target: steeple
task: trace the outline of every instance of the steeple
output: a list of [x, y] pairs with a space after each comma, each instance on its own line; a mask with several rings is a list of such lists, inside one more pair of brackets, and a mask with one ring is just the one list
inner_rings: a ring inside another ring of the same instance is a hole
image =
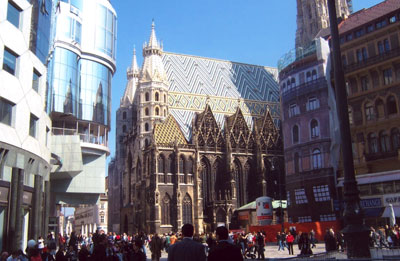
[[162, 61], [162, 48], [161, 44], [157, 40], [155, 30], [155, 26], [154, 21], [152, 22], [150, 38], [148, 43], [145, 42], [143, 46], [143, 55], [144, 59], [143, 61], [142, 72], [140, 76], [140, 81], [146, 82], [151, 81], [157, 81], [167, 83], [167, 78]]
[[130, 66], [127, 70], [127, 80], [128, 80], [124, 94], [122, 98], [121, 97], [120, 106], [123, 107], [129, 107], [133, 103], [139, 77], [140, 69], [138, 66], [136, 56], [136, 50], [134, 46], [131, 68]]

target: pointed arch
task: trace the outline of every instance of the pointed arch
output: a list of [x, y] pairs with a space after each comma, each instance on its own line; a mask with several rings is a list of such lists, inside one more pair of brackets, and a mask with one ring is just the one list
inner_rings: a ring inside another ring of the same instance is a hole
[[203, 199], [203, 210], [205, 210], [208, 204], [211, 200], [211, 169], [210, 164], [207, 158], [203, 157], [201, 160], [201, 171], [200, 175], [202, 184], [201, 185], [201, 192], [200, 194]]
[[216, 213], [216, 222], [219, 223], [224, 223], [225, 225], [226, 221], [226, 212], [221, 208], [219, 208]]
[[245, 163], [244, 168], [244, 175], [246, 183], [246, 187], [247, 191], [246, 200], [245, 204], [254, 200], [255, 200], [256, 196], [256, 191], [254, 187], [254, 184], [257, 184], [256, 175], [252, 169], [252, 163], [250, 159]]
[[138, 181], [141, 179], [142, 173], [142, 168], [140, 160], [138, 158], [136, 169], [137, 182]]
[[219, 156], [215, 161], [213, 165], [213, 178], [214, 192], [216, 196], [216, 199], [224, 199], [225, 194], [224, 187], [224, 176], [222, 159]]
[[171, 198], [168, 193], [166, 193], [161, 202], [161, 224], [164, 225], [170, 225], [172, 220], [171, 218], [172, 214], [171, 207]]
[[159, 93], [157, 92], [155, 92], [155, 101], [159, 101]]
[[179, 173], [186, 173], [185, 168], [185, 164], [186, 166], [185, 162], [185, 158], [182, 154], [179, 158]]
[[145, 94], [145, 101], [149, 101], [149, 94], [147, 91]]
[[160, 115], [160, 110], [157, 106], [155, 109], [155, 115], [158, 116]]
[[158, 166], [158, 173], [165, 173], [165, 158], [163, 154], [160, 154], [158, 157], [157, 166], [158, 164], [157, 168]]
[[192, 200], [189, 194], [187, 192], [184, 198], [183, 197], [182, 206], [182, 218], [183, 224], [191, 224], [193, 223], [192, 218]]
[[244, 205], [244, 195], [245, 193], [243, 183], [243, 173], [241, 164], [239, 160], [235, 158], [234, 163], [234, 176], [236, 193], [237, 203], [237, 207]]

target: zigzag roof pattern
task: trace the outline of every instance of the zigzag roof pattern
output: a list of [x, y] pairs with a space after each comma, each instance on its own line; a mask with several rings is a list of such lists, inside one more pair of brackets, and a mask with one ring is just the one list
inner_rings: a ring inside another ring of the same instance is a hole
[[[169, 84], [169, 93], [182, 94], [181, 101], [186, 103], [185, 94], [201, 96], [211, 97], [214, 106], [218, 106], [219, 110], [213, 109], [215, 118], [223, 129], [225, 122], [225, 115], [231, 115], [235, 112], [227, 108], [227, 99], [231, 101], [230, 107], [234, 102], [248, 113], [243, 115], [251, 129], [253, 125], [253, 116], [259, 117], [265, 111], [266, 107], [272, 106], [271, 110], [275, 112], [274, 118], [278, 118], [280, 116], [278, 99], [279, 95], [279, 87], [277, 81], [277, 69], [273, 68], [241, 63], [187, 55], [164, 52], [162, 56], [162, 60]], [[192, 135], [191, 130], [192, 122], [196, 112], [204, 111], [206, 101], [199, 99], [189, 102], [192, 104], [185, 104], [181, 106], [174, 106], [177, 100], [171, 100], [170, 94], [169, 110], [180, 126], [187, 140], [190, 140]]]

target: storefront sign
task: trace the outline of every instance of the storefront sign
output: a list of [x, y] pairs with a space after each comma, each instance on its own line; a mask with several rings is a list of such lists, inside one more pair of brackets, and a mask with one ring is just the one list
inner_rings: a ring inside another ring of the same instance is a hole
[[238, 219], [241, 220], [249, 220], [249, 215], [248, 211], [244, 211], [246, 212], [239, 212], [238, 215]]
[[6, 203], [8, 202], [8, 198], [9, 188], [4, 187], [0, 187], [0, 202]]
[[385, 206], [389, 206], [389, 204], [392, 204], [394, 206], [400, 206], [400, 194], [388, 194], [390, 195], [385, 195], [383, 196], [384, 204]]
[[382, 202], [381, 198], [369, 198], [367, 199], [361, 199], [360, 202], [361, 208], [369, 208], [380, 207], [382, 206]]

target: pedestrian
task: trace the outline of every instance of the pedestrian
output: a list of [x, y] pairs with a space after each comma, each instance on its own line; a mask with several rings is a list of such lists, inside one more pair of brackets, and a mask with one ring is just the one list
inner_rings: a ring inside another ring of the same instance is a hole
[[[19, 252], [17, 251], [13, 251], [11, 255], [7, 258], [7, 255], [4, 260], [3, 257], [4, 251], [1, 257], [1, 260], [12, 261], [18, 261], [19, 259]], [[8, 256], [8, 253], [7, 254]]]
[[310, 241], [308, 235], [309, 234], [305, 232], [303, 233], [302, 233], [299, 239], [298, 245], [299, 247], [301, 257], [302, 256], [307, 256], [312, 255], [313, 252], [312, 251], [310, 245]]
[[160, 237], [159, 237], [157, 233], [155, 233], [151, 240], [150, 244], [150, 250], [152, 254], [151, 255], [153, 261], [159, 261], [161, 256], [161, 251], [163, 247], [162, 241]]
[[286, 238], [286, 241], [288, 245], [289, 255], [294, 255], [293, 246], [294, 240], [294, 236], [290, 233], [289, 233]]
[[205, 261], [206, 259], [205, 250], [203, 245], [193, 240], [194, 229], [193, 225], [189, 224], [182, 225], [182, 233], [183, 239], [179, 242], [171, 245], [168, 253], [168, 261]]
[[310, 241], [312, 246], [311, 247], [311, 248], [315, 248], [316, 246], [315, 241], [316, 243], [315, 232], [313, 229], [311, 229], [310, 234]]
[[336, 250], [336, 241], [335, 237], [333, 233], [333, 230], [327, 229], [324, 238], [325, 244], [325, 248], [327, 252]]
[[239, 247], [229, 242], [228, 237], [229, 237], [227, 228], [223, 226], [221, 226], [216, 229], [216, 233], [217, 243], [210, 251], [208, 257], [208, 261], [217, 261], [221, 260], [238, 261], [242, 261], [243, 257], [241, 251]]
[[132, 261], [146, 261], [146, 256], [142, 250], [143, 245], [142, 240], [136, 238], [133, 244], [133, 251], [134, 252], [130, 253], [130, 258], [127, 260]]
[[264, 242], [264, 238], [262, 234], [259, 231], [257, 234], [256, 241], [257, 247], [258, 259], [265, 259], [264, 250], [264, 246], [265, 246]]
[[282, 249], [284, 251], [283, 239], [282, 238], [281, 232], [277, 232], [277, 236], [276, 237], [278, 245], [278, 251], [280, 251]]
[[56, 254], [56, 260], [59, 261], [67, 261], [67, 258], [65, 257], [64, 250], [64, 245], [60, 245], [59, 248], [59, 249]]

